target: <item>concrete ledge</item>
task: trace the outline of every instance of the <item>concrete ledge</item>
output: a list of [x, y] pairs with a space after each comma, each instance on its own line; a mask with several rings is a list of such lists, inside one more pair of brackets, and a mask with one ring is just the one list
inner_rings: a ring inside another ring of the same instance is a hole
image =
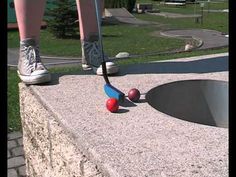
[[126, 102], [120, 106], [120, 111], [115, 114], [108, 112], [105, 108], [106, 96], [103, 90], [104, 81], [102, 77], [82, 72], [75, 75], [53, 75], [53, 82], [48, 85], [27, 86], [21, 83], [19, 84], [20, 94], [20, 104], [23, 129], [23, 137], [27, 170], [28, 176], [63, 177], [81, 176], [142, 177], [164, 177], [168, 176], [183, 177], [195, 176], [216, 177], [228, 177], [228, 129], [187, 122], [167, 115], [152, 108], [145, 100], [145, 93], [156, 86], [175, 81], [193, 79], [208, 79], [228, 81], [227, 56], [224, 56], [212, 58], [206, 57], [197, 57], [126, 66], [120, 69], [120, 75], [110, 78], [112, 84], [127, 94], [130, 89], [134, 87], [138, 88], [142, 95], [139, 103]]
[[19, 86], [21, 93], [20, 101], [21, 105], [21, 114], [23, 130], [23, 135], [24, 147], [26, 159], [26, 166], [27, 174], [30, 176], [60, 177], [71, 176], [87, 176], [100, 177], [102, 176], [95, 165], [88, 160], [79, 150], [76, 145], [74, 139], [68, 133], [60, 124], [57, 120], [55, 115], [51, 111], [47, 110], [30, 88], [20, 82]]

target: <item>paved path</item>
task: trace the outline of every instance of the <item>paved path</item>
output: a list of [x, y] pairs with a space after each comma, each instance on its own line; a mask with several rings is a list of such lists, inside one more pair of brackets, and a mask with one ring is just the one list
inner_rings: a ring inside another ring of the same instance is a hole
[[[81, 58], [77, 58], [65, 57], [66, 58], [58, 57], [52, 57], [44, 56], [42, 55], [41, 57], [43, 62], [48, 68], [58, 66], [68, 66], [78, 64], [78, 66], [81, 62]], [[19, 54], [19, 49], [17, 48], [8, 48], [8, 66], [16, 67], [17, 65]]]
[[146, 21], [138, 19], [134, 16], [127, 10], [124, 8], [116, 8], [112, 9], [108, 8], [109, 9], [105, 9], [105, 14], [107, 17], [111, 17], [117, 20], [117, 22], [129, 24], [134, 25], [162, 25], [162, 24], [155, 22]]
[[145, 12], [148, 14], [152, 15], [163, 16], [167, 18], [199, 18], [202, 16], [199, 14], [185, 14], [175, 13], [163, 12], [157, 13], [153, 13]]
[[192, 36], [193, 38], [201, 40], [203, 43], [203, 45], [198, 49], [210, 49], [224, 47], [228, 46], [228, 39], [225, 35], [218, 31], [205, 29], [187, 29], [183, 30], [170, 30], [161, 32], [162, 35], [172, 37], [180, 37], [184, 38]]
[[8, 148], [7, 152], [8, 156], [8, 177], [26, 177], [25, 160], [23, 146], [22, 132], [13, 132], [8, 134]]

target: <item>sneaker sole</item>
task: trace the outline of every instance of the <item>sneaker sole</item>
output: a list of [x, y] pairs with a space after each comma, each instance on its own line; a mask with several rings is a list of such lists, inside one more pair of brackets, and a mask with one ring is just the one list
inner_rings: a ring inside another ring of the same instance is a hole
[[[118, 73], [119, 69], [119, 68], [120, 67], [115, 66], [107, 68], [107, 74], [110, 75]], [[96, 73], [98, 75], [102, 76], [103, 74], [102, 68], [98, 68], [97, 70], [97, 68], [93, 68], [94, 73]]]
[[51, 74], [49, 73], [44, 74], [40, 75], [32, 76], [25, 76], [20, 74], [18, 70], [17, 71], [19, 77], [22, 81], [23, 82], [26, 84], [40, 84], [48, 82], [52, 81], [51, 80]]
[[82, 64], [82, 69], [85, 71], [92, 70], [92, 67], [88, 65], [84, 66]]

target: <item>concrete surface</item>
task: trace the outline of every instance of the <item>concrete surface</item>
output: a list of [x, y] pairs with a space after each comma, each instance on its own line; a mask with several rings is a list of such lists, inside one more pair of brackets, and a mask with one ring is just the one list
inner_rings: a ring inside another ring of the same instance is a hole
[[12, 132], [8, 134], [8, 152], [7, 150], [8, 156], [8, 177], [26, 177], [25, 162], [24, 152], [23, 145], [22, 133], [20, 132]]
[[[105, 105], [107, 98], [103, 90], [104, 81], [102, 77], [86, 74], [82, 72], [75, 75], [54, 75], [52, 84], [44, 85], [26, 86], [20, 82], [20, 91], [21, 113], [25, 140], [24, 144], [27, 162], [31, 166], [28, 170], [31, 174], [38, 174], [29, 170], [46, 173], [41, 176], [82, 176], [80, 171], [93, 172], [92, 177], [96, 175], [118, 177], [168, 177], [172, 176], [179, 177], [187, 177], [191, 176], [198, 177], [228, 177], [228, 129], [187, 122], [167, 115], [152, 108], [145, 100], [145, 93], [156, 86], [179, 80], [200, 79], [208, 79], [228, 81], [228, 54], [220, 54], [207, 57], [196, 57], [149, 63], [122, 67], [118, 76], [109, 78], [112, 84], [127, 94], [130, 89], [134, 87], [139, 89], [142, 95], [139, 103], [132, 103], [127, 100], [121, 105], [118, 113], [111, 113], [106, 110]], [[85, 170], [83, 159], [89, 163], [88, 167], [93, 170]]]

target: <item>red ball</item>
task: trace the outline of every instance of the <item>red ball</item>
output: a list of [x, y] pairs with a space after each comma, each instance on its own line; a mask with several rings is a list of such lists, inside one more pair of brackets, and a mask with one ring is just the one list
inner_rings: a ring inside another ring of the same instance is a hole
[[119, 107], [119, 105], [118, 100], [114, 98], [111, 98], [107, 100], [106, 103], [106, 107], [109, 111], [113, 113], [118, 111]]
[[131, 101], [136, 102], [138, 101], [140, 97], [140, 93], [138, 89], [134, 88], [132, 88], [128, 93], [128, 97]]

